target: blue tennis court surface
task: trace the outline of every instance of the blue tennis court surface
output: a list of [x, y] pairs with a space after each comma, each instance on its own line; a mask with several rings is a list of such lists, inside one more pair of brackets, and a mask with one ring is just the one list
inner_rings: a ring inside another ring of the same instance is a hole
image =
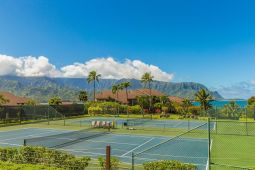
[[[97, 137], [67, 146], [63, 147], [60, 149], [79, 156], [89, 156], [95, 158], [105, 155], [105, 146], [110, 145], [112, 149], [112, 156], [119, 158], [122, 162], [131, 163], [131, 155], [133, 151], [136, 154], [146, 150], [151, 147], [156, 145], [169, 139], [171, 137], [153, 136], [145, 136], [125, 134], [119, 134], [112, 133]], [[175, 140], [169, 143], [166, 143], [145, 152], [136, 156], [134, 160], [136, 164], [141, 164], [144, 162], [159, 160], [178, 160], [187, 163], [197, 164], [199, 170], [203, 170], [207, 168], [208, 154], [208, 139], [192, 138], [180, 138], [182, 139]], [[24, 139], [26, 139], [68, 132], [68, 131], [52, 129], [32, 128], [26, 128], [17, 130], [0, 132], [0, 146], [5, 147], [11, 146], [12, 147], [18, 147], [23, 145]]]
[[[76, 120], [74, 120], [71, 119], [66, 121], [71, 124], [90, 125], [92, 121], [115, 121], [119, 127], [122, 126], [125, 122], [130, 126], [135, 126], [139, 127], [139, 126], [151, 128], [165, 128], [184, 129], [190, 129], [195, 128], [208, 122], [203, 121], [197, 121], [191, 120], [193, 121], [187, 120], [161, 120], [141, 119], [132, 119], [114, 118], [107, 118], [98, 117], [93, 118], [89, 118]], [[211, 127], [212, 129], [215, 128], [215, 122], [211, 122]], [[207, 129], [207, 125], [202, 128]]]

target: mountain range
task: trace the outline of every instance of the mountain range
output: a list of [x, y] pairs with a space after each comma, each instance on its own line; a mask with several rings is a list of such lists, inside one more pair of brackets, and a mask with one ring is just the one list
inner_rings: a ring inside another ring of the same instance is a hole
[[[86, 78], [61, 78], [39, 77], [29, 77], [7, 76], [0, 76], [0, 91], [8, 91], [13, 93], [17, 95], [28, 97], [36, 100], [39, 102], [47, 102], [50, 97], [54, 96], [58, 96], [65, 100], [77, 101], [78, 97], [79, 91], [84, 90], [88, 92], [90, 98], [92, 95], [93, 85], [87, 83]], [[192, 82], [169, 82], [153, 81], [151, 85], [152, 89], [158, 90], [166, 94], [172, 96], [176, 96], [184, 98], [194, 99], [194, 94], [201, 89], [205, 89], [212, 95], [214, 99], [224, 99], [217, 91], [209, 91], [207, 87], [201, 84]], [[100, 79], [99, 83], [96, 84], [97, 91], [103, 91], [101, 90], [111, 89], [112, 85], [125, 81], [130, 81], [132, 85], [129, 89], [135, 89], [144, 88], [143, 84], [139, 80], [133, 79], [123, 79], [119, 80], [113, 79]]]

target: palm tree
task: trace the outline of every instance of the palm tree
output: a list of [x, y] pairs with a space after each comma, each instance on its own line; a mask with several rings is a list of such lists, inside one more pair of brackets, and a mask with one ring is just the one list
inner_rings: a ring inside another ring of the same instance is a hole
[[151, 111], [152, 100], [151, 97], [151, 82], [152, 82], [154, 77], [150, 74], [152, 73], [147, 72], [145, 73], [144, 74], [141, 79], [141, 82], [144, 83], [145, 88], [146, 87], [148, 83], [148, 87], [150, 92], [149, 96], [150, 94], [150, 104], [149, 111]]
[[[124, 89], [125, 88], [126, 96], [127, 102], [127, 106], [128, 104], [128, 87], [132, 86], [131, 85], [131, 83], [127, 81], [128, 82], [122, 82], [121, 85]], [[127, 116], [128, 114], [128, 107], [127, 109]]]
[[198, 91], [195, 95], [197, 101], [200, 102], [200, 106], [202, 110], [209, 110], [207, 109], [211, 108], [210, 100], [212, 100], [212, 96], [208, 93], [207, 93], [205, 89], [202, 89]]
[[3, 104], [5, 104], [9, 102], [9, 100], [4, 98], [4, 96], [0, 94], [0, 106]]
[[99, 78], [101, 77], [101, 74], [97, 74], [97, 72], [95, 71], [91, 71], [91, 73], [90, 71], [87, 79], [88, 84], [89, 83], [93, 82], [93, 86], [94, 90], [93, 88], [94, 96], [94, 103], [96, 101], [95, 97], [96, 89], [96, 82], [99, 82]]
[[116, 95], [116, 100], [114, 101], [118, 101], [118, 97], [119, 85], [113, 85], [112, 88], [112, 93]]
[[88, 96], [86, 91], [80, 91], [79, 94], [79, 100], [82, 102], [86, 102], [88, 100]]
[[138, 106], [139, 104], [142, 109], [142, 113], [144, 117], [144, 110], [149, 108], [150, 103], [149, 99], [150, 101], [149, 96], [145, 95], [141, 96], [137, 96], [137, 100]]
[[192, 105], [192, 103], [189, 99], [185, 98], [182, 103], [181, 105], [183, 109], [183, 110], [186, 114], [189, 110], [189, 109]]
[[[112, 88], [112, 93], [115, 94], [116, 94], [116, 100], [115, 100], [117, 104], [118, 98], [118, 94], [119, 90], [123, 90], [123, 88], [122, 84], [116, 84], [118, 85], [113, 85]], [[117, 105], [117, 112], [119, 115], [119, 105]]]

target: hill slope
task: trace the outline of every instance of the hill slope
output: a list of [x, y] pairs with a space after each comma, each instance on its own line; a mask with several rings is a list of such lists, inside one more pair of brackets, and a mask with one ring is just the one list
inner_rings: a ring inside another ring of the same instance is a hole
[[[59, 96], [63, 99], [68, 100], [77, 100], [77, 97], [80, 90], [85, 90], [89, 92], [93, 91], [93, 86], [90, 84], [88, 84], [85, 78], [60, 78], [38, 77], [28, 77], [6, 76], [0, 76], [0, 91], [9, 91], [15, 94], [29, 97], [41, 102], [46, 102], [50, 96]], [[169, 82], [164, 82], [154, 81], [152, 84], [152, 88], [160, 91], [168, 95], [183, 97], [193, 99], [195, 94], [199, 89], [204, 88], [208, 90], [204, 85], [198, 83], [190, 82], [183, 82], [179, 83]], [[99, 84], [97, 84], [98, 91], [110, 89], [113, 84], [118, 83], [125, 81], [129, 81], [132, 83], [132, 87], [129, 89], [134, 89], [143, 88], [143, 84], [139, 80], [131, 79], [113, 80], [115, 79], [101, 79]], [[222, 99], [221, 95], [217, 92], [210, 92], [215, 99]]]

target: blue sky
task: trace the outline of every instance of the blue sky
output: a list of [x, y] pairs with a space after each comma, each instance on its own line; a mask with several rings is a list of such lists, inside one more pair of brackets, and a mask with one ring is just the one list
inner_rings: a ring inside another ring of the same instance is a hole
[[[174, 81], [193, 81], [202, 83], [213, 89], [229, 91], [235, 90], [235, 94], [242, 93], [236, 87], [244, 86], [243, 82], [253, 89], [245, 93], [254, 93], [255, 66], [255, 1], [249, 0], [242, 1], [232, 0], [197, 0], [193, 1], [187, 0], [180, 0], [176, 1], [164, 0], [87, 0], [22, 0], [16, 1], [0, 0], [0, 54], [18, 58], [24, 56], [45, 56], [50, 64], [58, 69], [76, 63], [84, 63], [96, 58], [111, 57], [118, 63], [125, 63], [127, 58], [132, 61], [138, 60], [145, 64], [158, 66], [161, 71], [170, 75], [169, 80]], [[9, 73], [1, 68], [4, 73]]]

